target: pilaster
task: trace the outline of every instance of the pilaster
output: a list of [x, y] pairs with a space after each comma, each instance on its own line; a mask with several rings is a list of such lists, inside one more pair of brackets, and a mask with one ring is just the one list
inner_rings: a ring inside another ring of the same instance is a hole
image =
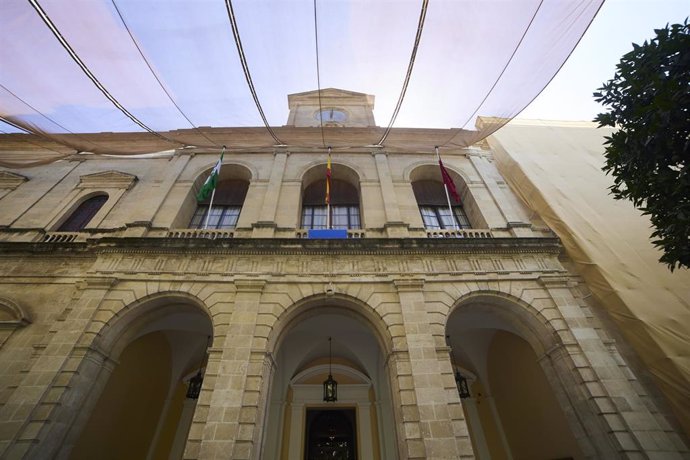
[[282, 181], [289, 152], [283, 149], [279, 149], [274, 152], [274, 159], [270, 174], [259, 217], [259, 221], [253, 226], [253, 237], [271, 237], [274, 235], [276, 224], [275, 225], [277, 207], [282, 184]]
[[[118, 282], [111, 278], [89, 278], [77, 284], [70, 303], [50, 329], [46, 338], [45, 346], [40, 347], [39, 355], [25, 374], [21, 382], [0, 411], [0, 423], [5, 430], [15, 428], [14, 434], [7, 433], [12, 440], [6, 450], [0, 454], [4, 458], [53, 458], [61, 447], [67, 432], [77, 416], [84, 396], [81, 391], [92, 391], [91, 387], [80, 385], [85, 375], [95, 376], [102, 366], [93, 367], [93, 360], [102, 363], [105, 358], [100, 352], [88, 346], [98, 325], [93, 325], [93, 318], [107, 293]], [[80, 377], [80, 367], [85, 360], [84, 369]]]
[[630, 458], [653, 454], [666, 458], [682, 458], [674, 442], [664, 430], [657, 416], [651, 412], [633, 385], [636, 379], [615, 348], [613, 341], [607, 343], [600, 337], [598, 329], [582, 307], [578, 303], [570, 289], [575, 285], [566, 277], [541, 277], [540, 282], [549, 293], [567, 326], [565, 341], [578, 344], [575, 346], [563, 346], [550, 352], [551, 360], [559, 366], [567, 366], [570, 360], [575, 363], [575, 371], [582, 379], [589, 405], [587, 413], [592, 414], [592, 408], [597, 415], [597, 423], [604, 426], [619, 454]]
[[[424, 281], [419, 279], [394, 280], [400, 301], [409, 354], [409, 365], [412, 391], [408, 390], [402, 402], [416, 402], [407, 408], [403, 407], [405, 437], [407, 441], [423, 440], [424, 450], [417, 455], [411, 454], [409, 458], [439, 459], [444, 458], [473, 458], [473, 453], [466, 424], [455, 385], [449, 355], [446, 350], [443, 358], [439, 355], [430, 323], [428, 319], [423, 291]], [[401, 388], [401, 395], [406, 391]]]
[[381, 149], [377, 149], [371, 153], [375, 160], [379, 179], [386, 221], [384, 225], [386, 232], [389, 237], [404, 237], [408, 236], [408, 224], [402, 222], [401, 215], [389, 166], [387, 154]]
[[[529, 222], [525, 222], [508, 198], [507, 194], [502, 190], [496, 179], [498, 173], [494, 167], [493, 171], [486, 157], [482, 155], [469, 153], [468, 156], [471, 162], [479, 174], [504, 219], [507, 227], [516, 229], [516, 236], [528, 236], [530, 226]], [[523, 228], [527, 227], [527, 233], [517, 229]]]
[[[259, 448], [256, 435], [264, 367], [264, 352], [252, 349], [260, 300], [266, 280], [252, 279], [239, 279], [234, 281], [236, 289], [235, 302], [227, 333], [221, 351], [213, 355], [213, 360], [209, 360], [207, 376], [212, 382], [212, 387], [207, 419], [204, 427], [198, 454], [199, 458], [226, 458], [247, 460], [258, 456]], [[185, 458], [194, 458], [194, 451], [188, 447], [185, 453]]]

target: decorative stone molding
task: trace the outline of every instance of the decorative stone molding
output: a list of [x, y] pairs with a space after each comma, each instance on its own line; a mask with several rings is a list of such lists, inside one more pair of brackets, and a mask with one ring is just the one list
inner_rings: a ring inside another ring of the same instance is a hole
[[14, 173], [7, 171], [0, 171], [0, 189], [8, 189], [13, 190], [23, 183], [29, 180], [28, 178], [22, 175]]
[[424, 284], [424, 279], [397, 279], [399, 280], [394, 280], [394, 284], [396, 288], [399, 292], [406, 291], [419, 291], [423, 288]]
[[129, 189], [135, 184], [138, 179], [137, 176], [117, 171], [111, 170], [80, 176], [79, 188], [88, 189]]
[[77, 283], [77, 288], [81, 290], [90, 289], [108, 289], [116, 285], [120, 281], [116, 278], [108, 277], [106, 278], [87, 278], [78, 282]]
[[0, 298], [0, 329], [15, 329], [27, 326], [32, 323], [31, 322], [28, 316], [20, 306], [11, 300], [4, 298]]
[[263, 289], [266, 284], [266, 280], [260, 279], [236, 279], [234, 283], [238, 292], [255, 292], [260, 293]]

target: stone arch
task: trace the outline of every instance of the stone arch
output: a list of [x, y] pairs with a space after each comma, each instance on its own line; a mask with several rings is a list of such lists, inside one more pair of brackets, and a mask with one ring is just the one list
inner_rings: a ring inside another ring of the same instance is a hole
[[[332, 168], [333, 178], [347, 181], [359, 189], [360, 183], [365, 176], [364, 172], [359, 170], [358, 166], [349, 162], [338, 158], [332, 161]], [[312, 183], [325, 177], [327, 163], [325, 157], [323, 161], [312, 161], [301, 168], [297, 175], [298, 179], [302, 184], [302, 191]]]
[[[86, 353], [82, 358], [77, 372], [70, 383], [72, 390], [58, 418], [66, 420], [71, 418], [72, 422], [64, 425], [70, 427], [61, 441], [58, 456], [69, 456], [72, 449], [79, 448], [83, 433], [100, 406], [107, 392], [111, 378], [115, 376], [121, 357], [132, 356], [130, 347], [154, 336], [159, 347], [167, 342], [170, 365], [165, 372], [167, 376], [160, 379], [158, 396], [167, 398], [162, 402], [161, 412], [155, 412], [153, 421], [155, 428], [149, 442], [149, 454], [159, 447], [157, 440], [163, 426], [177, 427], [178, 419], [167, 419], [177, 411], [168, 412], [168, 401], [175, 395], [181, 405], [184, 401], [184, 379], [203, 366], [203, 358], [213, 339], [214, 322], [210, 311], [200, 299], [186, 292], [166, 291], [147, 295], [133, 301], [110, 316], [103, 326], [98, 330], [92, 342], [86, 345]], [[187, 420], [191, 424], [191, 412]]]
[[[425, 179], [440, 180], [440, 174], [438, 162], [433, 162], [425, 160], [412, 163], [405, 168], [403, 172], [403, 180], [406, 182], [412, 182]], [[461, 184], [467, 187], [471, 184], [473, 184], [468, 175], [464, 170], [444, 163], [444, 166], [456, 183], [456, 186]], [[460, 180], [460, 184], [456, 182]]]
[[446, 323], [444, 329], [448, 326], [448, 319], [457, 311], [472, 308], [488, 313], [506, 322], [503, 326], [510, 324], [513, 328], [507, 330], [521, 337], [529, 343], [537, 355], [542, 355], [560, 343], [558, 333], [551, 323], [531, 304], [511, 294], [496, 290], [480, 290], [468, 293], [459, 298], [449, 309], [446, 315]]
[[367, 325], [375, 334], [383, 351], [387, 354], [393, 352], [393, 343], [392, 338], [388, 330], [389, 326], [381, 315], [367, 303], [355, 297], [345, 294], [336, 293], [331, 296], [325, 296], [321, 294], [316, 294], [306, 297], [295, 302], [282, 312], [270, 329], [266, 346], [269, 353], [273, 353], [278, 347], [281, 339], [285, 332], [289, 330], [295, 321], [318, 314], [323, 311], [323, 305], [327, 304], [330, 308], [336, 308], [343, 312], [361, 320], [365, 320]]
[[108, 355], [117, 354], [118, 348], [118, 343], [126, 342], [132, 335], [134, 329], [145, 328], [147, 324], [165, 316], [170, 312], [181, 306], [185, 306], [191, 311], [199, 311], [206, 315], [213, 328], [213, 314], [203, 301], [191, 294], [181, 291], [161, 291], [136, 299], [112, 315], [98, 332], [97, 336], [91, 345]]
[[[264, 415], [259, 425], [265, 433], [283, 433], [282, 411], [275, 408], [280, 405], [290, 407], [292, 396], [299, 393], [288, 393], [288, 384], [294, 383], [294, 377], [305, 369], [317, 370], [330, 369], [330, 366], [318, 366], [321, 358], [314, 360], [319, 342], [303, 341], [299, 327], [306, 328], [316, 325], [332, 323], [334, 317], [342, 317], [334, 334], [334, 343], [340, 334], [348, 334], [344, 330], [366, 331], [367, 346], [364, 342], [344, 344], [341, 340], [340, 353], [334, 352], [333, 357], [343, 358], [341, 367], [333, 366], [334, 372], [350, 372], [353, 377], [358, 369], [362, 372], [359, 379], [370, 384], [381, 412], [377, 415], [377, 424], [381, 439], [374, 449], [385, 451], [384, 458], [395, 458], [399, 445], [395, 440], [403, 435], [403, 417], [397, 400], [398, 378], [395, 354], [393, 339], [389, 331], [390, 326], [375, 309], [361, 299], [345, 294], [336, 293], [332, 295], [316, 294], [305, 297], [293, 303], [279, 314], [267, 330], [266, 351], [272, 358], [272, 366], [265, 366], [262, 378], [267, 384], [265, 406], [261, 411]], [[265, 436], [261, 443], [262, 455], [275, 454], [274, 449], [283, 443]], [[309, 350], [304, 354], [287, 357], [283, 353], [290, 353], [296, 343], [299, 349]], [[294, 420], [290, 425], [290, 453], [294, 455], [294, 426]], [[323, 342], [324, 350], [328, 350], [322, 329], [311, 329]], [[370, 355], [358, 354], [357, 348], [369, 350]], [[396, 340], [395, 346], [407, 348]], [[299, 341], [295, 343], [295, 337], [300, 337]], [[367, 399], [367, 408], [371, 402]]]
[[[500, 377], [500, 369], [508, 369], [512, 361], [501, 356], [512, 356], [515, 362], [521, 362], [526, 373], [523, 380], [535, 384], [526, 386], [544, 389], [539, 395], [544, 411], [550, 411], [552, 423], [545, 425], [555, 430], [552, 434], [578, 458], [592, 450], [592, 443], [583, 435], [587, 428], [582, 424], [583, 414], [577, 413], [583, 407], [573, 402], [579, 400], [579, 390], [572, 384], [580, 379], [571, 357], [566, 350], [563, 331], [559, 330], [531, 303], [506, 292], [485, 289], [466, 293], [449, 306], [446, 318], [445, 332], [450, 335], [451, 359], [457, 370], [466, 364], [474, 369], [477, 378], [470, 383], [479, 385], [464, 402], [470, 418], [470, 431], [476, 430], [479, 425], [483, 434], [488, 417], [476, 415], [481, 405], [476, 395], [487, 397], [486, 402], [493, 406], [494, 421], [494, 439], [501, 438], [503, 447], [508, 453], [513, 447], [517, 425], [511, 416], [504, 417], [501, 407], [511, 407], [507, 413], [515, 415], [515, 404], [510, 401], [524, 401], [532, 399], [507, 396], [513, 394], [506, 390], [505, 379]], [[568, 343], [569, 350], [574, 350], [573, 343]], [[510, 422], [508, 428], [503, 428], [505, 422]], [[505, 348], [507, 344], [512, 344], [512, 348]], [[528, 393], [517, 392], [524, 397]], [[484, 443], [480, 450], [488, 448]], [[481, 445], [485, 442], [473, 440]], [[452, 335], [460, 332], [460, 337]], [[509, 448], [508, 438], [512, 440]]]
[[[225, 158], [222, 164], [220, 173], [219, 180], [232, 179], [237, 179], [249, 181], [256, 180], [260, 180], [259, 170], [252, 164], [245, 161], [234, 159], [229, 159]], [[206, 179], [208, 175], [215, 165], [217, 160], [212, 162], [208, 162], [192, 171], [190, 175], [193, 182], [193, 189], [197, 190]]]

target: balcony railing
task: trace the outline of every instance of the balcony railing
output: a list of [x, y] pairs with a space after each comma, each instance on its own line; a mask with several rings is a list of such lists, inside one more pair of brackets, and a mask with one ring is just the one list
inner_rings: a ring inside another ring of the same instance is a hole
[[50, 232], [45, 234], [42, 241], [46, 243], [60, 243], [73, 242], [77, 240], [82, 234], [78, 232]]
[[462, 229], [458, 230], [452, 229], [427, 229], [426, 232], [428, 238], [493, 238], [491, 231], [487, 229]]
[[234, 231], [227, 229], [182, 229], [180, 230], [172, 230], [168, 232], [166, 236], [169, 238], [196, 239], [209, 239], [216, 240], [214, 239], [234, 238]]

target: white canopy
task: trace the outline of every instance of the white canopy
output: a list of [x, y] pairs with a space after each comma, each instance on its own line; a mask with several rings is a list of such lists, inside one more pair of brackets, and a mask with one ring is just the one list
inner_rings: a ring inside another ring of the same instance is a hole
[[[569, 56], [604, 0], [386, 0], [333, 1], [323, 0], [4, 0], [0, 12], [0, 99], [0, 133], [34, 133], [20, 138], [37, 145], [49, 139], [77, 150], [114, 154], [143, 153], [135, 146], [110, 147], [66, 133], [149, 132], [152, 137], [172, 138], [164, 132], [205, 126], [236, 127], [265, 126], [257, 106], [261, 106], [268, 126], [281, 126], [287, 121], [287, 95], [319, 88], [342, 88], [376, 96], [375, 118], [380, 127], [442, 128], [433, 143], [442, 146], [464, 146], [481, 140], [520, 112], [548, 83]], [[188, 145], [215, 147], [213, 140], [200, 135], [187, 138], [178, 133], [170, 148]], [[384, 128], [362, 138], [361, 145], [396, 143], [395, 129], [384, 140]], [[396, 119], [392, 118], [409, 74], [409, 81]], [[495, 122], [474, 127], [477, 116], [494, 118]], [[284, 143], [267, 133], [266, 145]], [[323, 145], [319, 135], [306, 145]], [[255, 102], [247, 77], [253, 82]]]

